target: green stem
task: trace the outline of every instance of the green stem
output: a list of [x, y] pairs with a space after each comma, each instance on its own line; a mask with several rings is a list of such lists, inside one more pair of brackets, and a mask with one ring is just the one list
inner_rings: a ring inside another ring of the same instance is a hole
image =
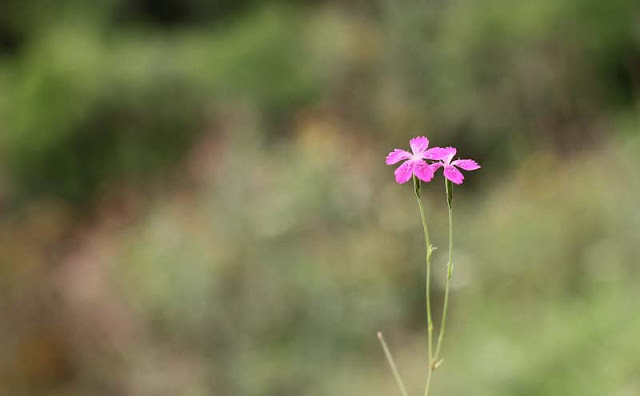
[[452, 184], [445, 178], [445, 185], [448, 202], [449, 235], [449, 256], [447, 268], [447, 274], [445, 286], [445, 293], [443, 310], [439, 336], [434, 357], [434, 361], [438, 359], [445, 333], [450, 287], [450, 282], [452, 275], [452, 270], [453, 266], [452, 259], [453, 250], [452, 205], [451, 199], [452, 195]]
[[430, 294], [431, 256], [433, 249], [432, 245], [431, 245], [425, 213], [421, 198], [421, 185], [419, 180], [414, 175], [413, 178], [414, 188], [420, 212], [424, 233], [426, 249], [426, 279], [425, 284], [426, 306], [428, 326], [427, 330], [428, 336], [428, 344], [429, 370], [425, 392], [425, 396], [428, 396], [430, 381], [434, 363], [432, 354], [433, 348], [433, 324], [431, 311]]
[[404, 383], [398, 371], [390, 351], [383, 336], [379, 331], [377, 335], [383, 349], [388, 362], [394, 375], [396, 381], [401, 392], [402, 396], [408, 396]]
[[434, 370], [434, 369], [430, 363], [427, 378], [425, 390], [425, 396], [428, 396], [430, 387], [432, 374]]

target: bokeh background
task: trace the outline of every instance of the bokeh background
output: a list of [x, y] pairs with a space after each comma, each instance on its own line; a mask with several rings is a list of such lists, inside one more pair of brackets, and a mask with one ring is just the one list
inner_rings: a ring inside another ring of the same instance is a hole
[[[398, 395], [375, 334], [384, 331], [412, 394], [421, 394], [426, 366], [423, 239], [412, 187], [396, 185], [383, 157], [394, 147], [406, 148], [411, 137], [426, 134], [434, 146], [456, 145], [462, 158], [474, 158], [484, 166], [455, 190], [455, 273], [444, 365], [434, 378], [433, 395], [526, 395], [640, 396], [640, 154], [640, 3], [634, 0], [317, 0], [313, 1], [241, 0], [0, 0], [0, 395], [232, 395], [245, 396]], [[440, 178], [424, 190], [435, 246], [435, 308], [441, 303], [447, 238], [446, 202]]]

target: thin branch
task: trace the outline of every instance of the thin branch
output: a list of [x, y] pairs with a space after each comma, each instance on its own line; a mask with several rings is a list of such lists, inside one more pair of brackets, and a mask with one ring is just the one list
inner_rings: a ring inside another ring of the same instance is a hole
[[378, 332], [377, 335], [383, 349], [388, 362], [394, 375], [396, 381], [402, 395], [403, 396], [408, 396], [404, 383], [398, 371], [393, 358], [384, 338], [381, 332]]

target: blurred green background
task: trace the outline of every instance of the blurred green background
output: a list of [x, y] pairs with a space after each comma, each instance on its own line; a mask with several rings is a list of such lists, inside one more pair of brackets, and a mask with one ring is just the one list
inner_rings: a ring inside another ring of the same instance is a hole
[[[375, 334], [384, 331], [412, 394], [421, 394], [426, 370], [423, 239], [412, 187], [396, 185], [384, 158], [395, 147], [406, 148], [411, 137], [426, 134], [435, 146], [456, 145], [462, 158], [475, 158], [484, 168], [469, 175], [455, 195], [455, 272], [444, 364], [434, 377], [433, 395], [487, 395], [640, 396], [640, 176], [640, 3], [634, 0], [378, 0], [262, 0], [0, 0], [0, 395], [234, 395], [245, 396], [398, 395]], [[446, 197], [439, 177], [424, 192], [435, 252], [435, 307], [441, 303], [447, 238]]]

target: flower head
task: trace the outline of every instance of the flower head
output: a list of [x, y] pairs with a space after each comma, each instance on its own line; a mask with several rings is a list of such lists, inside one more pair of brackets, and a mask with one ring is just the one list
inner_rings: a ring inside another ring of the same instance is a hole
[[403, 164], [398, 167], [394, 173], [397, 182], [401, 184], [406, 183], [414, 175], [419, 179], [425, 182], [431, 181], [434, 175], [435, 169], [430, 166], [425, 160], [438, 160], [442, 159], [442, 148], [436, 148], [428, 149], [429, 141], [426, 137], [422, 136], [410, 140], [411, 153], [400, 149], [396, 149], [389, 153], [386, 159], [386, 165], [392, 165], [398, 163], [399, 161], [406, 160]]
[[441, 161], [432, 163], [430, 166], [434, 172], [441, 167], [445, 167], [443, 171], [445, 178], [456, 184], [462, 184], [464, 177], [462, 173], [457, 169], [459, 168], [468, 171], [476, 170], [482, 168], [474, 160], [468, 159], [460, 159], [452, 161], [457, 151], [456, 148], [450, 147], [444, 148], [434, 148], [435, 153], [433, 155]]

